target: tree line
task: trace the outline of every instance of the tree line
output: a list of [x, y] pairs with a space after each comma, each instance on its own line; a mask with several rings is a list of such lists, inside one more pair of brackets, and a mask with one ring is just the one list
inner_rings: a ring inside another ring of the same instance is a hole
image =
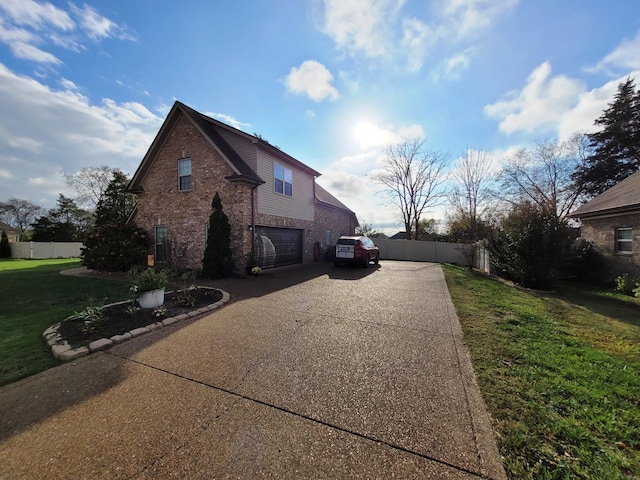
[[[590, 134], [576, 134], [566, 141], [544, 140], [510, 154], [498, 169], [489, 150], [468, 148], [459, 158], [450, 172], [450, 154], [427, 149], [424, 139], [415, 139], [388, 146], [382, 165], [370, 174], [370, 178], [381, 185], [388, 202], [397, 207], [408, 238], [471, 243], [486, 239], [497, 269], [520, 283], [543, 288], [551, 286], [564, 260], [581, 255], [584, 259], [593, 253], [588, 246], [579, 251], [571, 251], [575, 232], [566, 216], [579, 204], [597, 195], [640, 169], [640, 95], [632, 78], [619, 85], [613, 100], [595, 122], [600, 130]], [[118, 249], [120, 244], [129, 244], [132, 237], [140, 240], [131, 250], [139, 257], [147, 241], [144, 232], [126, 222], [136, 203], [135, 196], [127, 192], [129, 178], [120, 170], [101, 167], [83, 169], [75, 174], [65, 174], [67, 184], [77, 192], [75, 199], [59, 195], [56, 206], [48, 211], [28, 201], [15, 198], [0, 203], [0, 220], [17, 229], [24, 240], [45, 241], [84, 241], [88, 252], [96, 251], [95, 242], [108, 242], [99, 248], [109, 250], [112, 258], [106, 259], [97, 254], [88, 260], [96, 269], [107, 269], [114, 256], [128, 257]], [[441, 233], [435, 220], [426, 217], [429, 209], [447, 203], [446, 230]], [[358, 232], [374, 236], [378, 234], [364, 222]]]
[[[408, 238], [422, 240], [428, 239], [468, 243], [486, 239], [495, 266], [501, 273], [521, 283], [538, 288], [549, 288], [563, 269], [583, 270], [577, 273], [585, 274], [587, 269], [577, 267], [575, 259], [594, 261], [597, 254], [590, 245], [575, 246], [576, 231], [567, 217], [578, 205], [601, 193], [640, 169], [640, 96], [633, 79], [629, 78], [619, 85], [613, 100], [595, 122], [599, 128], [595, 133], [585, 134], [577, 133], [567, 140], [540, 140], [530, 147], [517, 150], [508, 156], [500, 166], [495, 165], [490, 150], [468, 148], [457, 160], [450, 171], [445, 172], [451, 163], [449, 154], [426, 149], [424, 139], [409, 140], [387, 148], [381, 167], [370, 174], [370, 178], [381, 185], [388, 202], [398, 209]], [[433, 233], [433, 221], [424, 217], [430, 208], [447, 205], [445, 232]], [[374, 236], [378, 235], [367, 223], [359, 231]]]

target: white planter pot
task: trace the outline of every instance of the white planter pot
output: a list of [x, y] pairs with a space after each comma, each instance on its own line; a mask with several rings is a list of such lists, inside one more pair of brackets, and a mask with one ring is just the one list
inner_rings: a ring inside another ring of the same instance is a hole
[[142, 309], [147, 309], [156, 308], [164, 304], [165, 289], [164, 288], [156, 290], [141, 293], [138, 299], [138, 303]]

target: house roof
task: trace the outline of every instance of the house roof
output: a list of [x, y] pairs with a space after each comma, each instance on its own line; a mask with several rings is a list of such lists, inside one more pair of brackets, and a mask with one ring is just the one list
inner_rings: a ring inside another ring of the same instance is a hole
[[176, 101], [133, 177], [129, 186], [129, 190], [135, 192], [141, 190], [141, 184], [154, 159], [166, 140], [172, 128], [182, 115], [189, 119], [205, 138], [218, 152], [234, 171], [234, 175], [226, 178], [233, 181], [243, 180], [258, 185], [265, 183], [259, 176], [224, 138], [220, 133], [219, 129], [224, 129], [246, 138], [261, 148], [315, 177], [321, 176], [320, 172], [313, 169], [264, 140], [237, 129], [205, 115], [180, 102]]
[[583, 218], [600, 215], [613, 214], [623, 214], [631, 211], [640, 209], [640, 171], [638, 171], [581, 206], [576, 210], [570, 214], [570, 217]]
[[355, 214], [354, 212], [347, 207], [335, 197], [317, 183], [315, 185], [315, 195], [316, 199], [321, 203]]
[[18, 233], [18, 230], [5, 223], [1, 221], [0, 222], [0, 232], [3, 231], [8, 234], [11, 233], [13, 234]]
[[401, 239], [403, 240], [410, 239], [410, 238], [409, 234], [405, 231], [401, 231], [388, 238], [391, 239]]

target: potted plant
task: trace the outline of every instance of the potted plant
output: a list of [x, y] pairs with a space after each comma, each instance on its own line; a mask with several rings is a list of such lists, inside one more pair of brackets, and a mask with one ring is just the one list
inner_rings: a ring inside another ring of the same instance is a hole
[[162, 271], [157, 271], [152, 268], [146, 268], [138, 277], [134, 286], [135, 293], [139, 293], [138, 302], [141, 308], [145, 309], [156, 308], [164, 304], [164, 298], [165, 288], [168, 283], [168, 277], [166, 273]]

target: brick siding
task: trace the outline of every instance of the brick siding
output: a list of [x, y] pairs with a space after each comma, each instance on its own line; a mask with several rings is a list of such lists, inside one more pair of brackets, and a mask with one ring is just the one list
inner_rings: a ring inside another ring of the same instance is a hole
[[[586, 219], [582, 219], [581, 234], [582, 238], [594, 243], [598, 251], [607, 258], [607, 264], [606, 281], [612, 281], [616, 276], [626, 273], [635, 278], [640, 278], [640, 213], [637, 214], [606, 218]], [[620, 254], [615, 252], [615, 232], [617, 228], [624, 228], [627, 227], [633, 227], [633, 245], [631, 254]]]

